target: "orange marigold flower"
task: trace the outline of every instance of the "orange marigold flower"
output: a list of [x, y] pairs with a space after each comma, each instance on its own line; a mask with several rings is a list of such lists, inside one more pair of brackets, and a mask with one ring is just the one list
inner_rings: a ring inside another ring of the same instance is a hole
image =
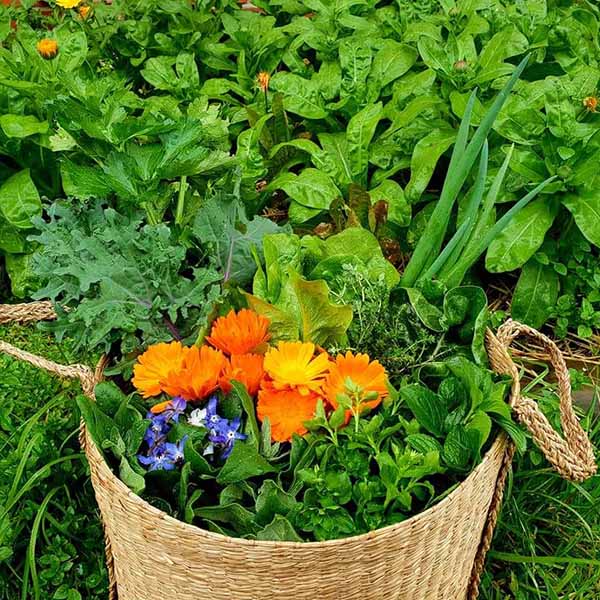
[[83, 20], [87, 19], [91, 11], [91, 7], [87, 5], [83, 5], [79, 7], [78, 11], [79, 15]]
[[[347, 381], [351, 380], [354, 385], [361, 390], [360, 397], [376, 393], [377, 397], [370, 400], [362, 401], [357, 409], [362, 410], [367, 407], [373, 409], [389, 394], [386, 383], [387, 379], [385, 369], [377, 360], [371, 361], [368, 355], [347, 353], [344, 355], [338, 355], [331, 367], [323, 388], [325, 397], [332, 407], [337, 408], [338, 404], [338, 395], [345, 394], [352, 400], [356, 400], [356, 391], [347, 389]], [[349, 420], [352, 411], [347, 411], [346, 415]]]
[[221, 351], [206, 346], [198, 347], [193, 345], [188, 351], [179, 370], [171, 370], [160, 382], [163, 390], [171, 396], [179, 396], [187, 400], [200, 400], [212, 393], [218, 388], [219, 381], [228, 361]]
[[315, 417], [316, 406], [320, 397], [316, 392], [303, 395], [294, 390], [288, 390], [278, 391], [269, 386], [265, 386], [259, 392], [257, 406], [257, 415], [262, 423], [268, 416], [270, 423], [272, 440], [279, 442], [285, 442], [291, 440], [293, 434], [304, 435], [307, 431], [304, 423]]
[[58, 51], [58, 44], [56, 40], [49, 38], [45, 38], [38, 41], [36, 47], [38, 52], [43, 58], [48, 60], [53, 58], [57, 55]]
[[246, 388], [250, 396], [255, 396], [259, 389], [264, 376], [264, 370], [263, 366], [264, 356], [256, 354], [245, 354], [243, 355], [233, 355], [227, 363], [219, 383], [221, 390], [227, 394], [232, 390], [231, 380], [236, 380], [243, 384]]
[[237, 313], [231, 309], [227, 316], [216, 319], [212, 327], [210, 335], [206, 338], [209, 343], [229, 355], [239, 355], [264, 351], [265, 344], [271, 338], [268, 332], [269, 320], [265, 317], [249, 309], [242, 309]]
[[150, 346], [142, 355], [138, 357], [138, 361], [134, 368], [133, 384], [143, 396], [146, 398], [160, 394], [164, 389], [160, 382], [167, 377], [170, 372], [180, 370], [186, 355], [189, 349], [182, 346], [180, 342], [175, 341], [170, 343], [160, 343]]
[[330, 365], [329, 357], [324, 351], [315, 357], [315, 345], [311, 343], [295, 342], [279, 342], [278, 346], [268, 351], [265, 356], [264, 367], [266, 372], [272, 380], [271, 385], [276, 390], [297, 390], [300, 395], [309, 395], [313, 393], [320, 393], [322, 385]]

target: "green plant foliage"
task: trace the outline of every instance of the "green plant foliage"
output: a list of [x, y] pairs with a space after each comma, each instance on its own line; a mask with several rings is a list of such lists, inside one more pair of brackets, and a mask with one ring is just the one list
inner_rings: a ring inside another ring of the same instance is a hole
[[206, 318], [212, 303], [219, 294], [220, 275], [210, 266], [197, 266], [186, 276], [181, 272], [186, 266], [186, 249], [175, 241], [172, 231], [165, 225], [141, 225], [140, 220], [127, 218], [99, 205], [86, 207], [78, 213], [64, 205], [56, 204], [50, 211], [52, 221], [42, 228], [42, 234], [30, 238], [40, 244], [40, 251], [35, 255], [33, 268], [43, 285], [35, 297], [53, 299], [60, 316], [58, 322], [48, 326], [61, 336], [67, 334], [75, 340], [78, 347], [108, 351], [113, 343], [121, 341], [125, 352], [150, 343], [190, 335]]

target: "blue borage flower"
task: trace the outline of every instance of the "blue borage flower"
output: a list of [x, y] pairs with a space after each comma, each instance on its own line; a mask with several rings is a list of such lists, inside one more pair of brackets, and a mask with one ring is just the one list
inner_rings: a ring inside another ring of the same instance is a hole
[[147, 466], [149, 471], [162, 470], [173, 470], [184, 461], [184, 456], [183, 449], [188, 436], [186, 436], [176, 443], [163, 442], [157, 445], [152, 448], [148, 456], [138, 455], [138, 459], [142, 465]]
[[175, 444], [165, 441], [173, 423], [177, 423], [181, 414], [185, 412], [186, 402], [183, 398], [175, 397], [168, 403], [167, 407], [162, 413], [156, 414], [148, 412], [146, 417], [150, 422], [143, 439], [148, 446], [148, 454], [138, 454], [137, 458], [141, 464], [147, 467], [149, 471], [160, 470], [172, 470], [184, 461], [183, 449], [187, 436]]
[[206, 428], [209, 433], [208, 437], [209, 443], [205, 449], [204, 455], [214, 455], [216, 450], [220, 451], [222, 458], [226, 458], [230, 455], [236, 440], [245, 440], [247, 436], [239, 432], [241, 422], [239, 418], [234, 419], [230, 421], [217, 414], [217, 399], [214, 395], [210, 399], [205, 409], [195, 409], [190, 415], [188, 419], [188, 423], [194, 426]]

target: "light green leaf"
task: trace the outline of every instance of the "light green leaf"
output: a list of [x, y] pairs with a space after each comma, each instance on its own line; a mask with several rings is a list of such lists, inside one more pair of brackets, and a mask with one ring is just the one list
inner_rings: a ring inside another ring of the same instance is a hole
[[573, 216], [577, 225], [587, 240], [600, 248], [600, 190], [596, 189], [595, 190], [585, 191], [568, 194], [563, 198], [563, 203]]
[[269, 189], [282, 189], [293, 200], [306, 207], [322, 210], [327, 210], [335, 198], [342, 196], [339, 190], [328, 175], [321, 171], [313, 168], [307, 168], [302, 171], [300, 175], [296, 175], [292, 173], [286, 173], [277, 178], [270, 184]]
[[370, 197], [373, 204], [382, 201], [386, 202], [388, 206], [387, 220], [395, 225], [402, 227], [406, 227], [410, 224], [412, 212], [401, 186], [395, 180], [386, 179], [374, 189], [369, 192]]
[[280, 71], [273, 76], [270, 83], [271, 89], [275, 91], [280, 92], [284, 95], [284, 106], [285, 110], [306, 118], [313, 119], [322, 119], [328, 116], [319, 88], [314, 82], [292, 73]]
[[397, 42], [391, 39], [386, 39], [374, 58], [369, 78], [377, 88], [377, 93], [382, 88], [400, 77], [410, 69], [414, 64], [418, 56], [417, 51], [411, 46]]
[[61, 172], [63, 188], [66, 195], [82, 200], [93, 198], [103, 199], [113, 192], [113, 189], [102, 170], [98, 168], [87, 166], [80, 166], [68, 160], [64, 160], [61, 165]]
[[438, 129], [433, 131], [419, 141], [415, 146], [411, 160], [411, 178], [405, 190], [406, 197], [409, 203], [412, 204], [418, 201], [429, 183], [439, 159], [444, 153], [454, 142], [456, 138], [456, 131], [447, 129], [443, 130]]
[[37, 134], [43, 134], [47, 132], [49, 127], [47, 121], [40, 121], [35, 116], [27, 115], [5, 114], [0, 117], [0, 126], [5, 135], [10, 138], [22, 138]]
[[31, 219], [42, 215], [42, 204], [37, 189], [31, 178], [29, 169], [25, 169], [8, 178], [0, 188], [0, 211], [8, 223], [14, 227], [21, 229], [27, 229], [32, 227]]
[[382, 103], [377, 103], [366, 107], [351, 118], [348, 124], [347, 133], [346, 132], [349, 159], [354, 182], [359, 184], [365, 186], [367, 182], [367, 176], [369, 152], [369, 146], [374, 135], [377, 125], [383, 114], [383, 108]]
[[557, 212], [556, 205], [548, 198], [541, 197], [531, 202], [516, 214], [505, 229], [493, 240], [488, 249], [486, 257], [486, 267], [490, 272], [497, 273], [512, 271], [522, 266], [532, 257], [542, 244], [546, 234], [553, 222]]

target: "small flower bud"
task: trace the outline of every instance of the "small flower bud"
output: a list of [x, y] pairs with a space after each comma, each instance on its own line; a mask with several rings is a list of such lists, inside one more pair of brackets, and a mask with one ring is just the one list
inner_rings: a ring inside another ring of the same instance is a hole
[[598, 104], [598, 98], [595, 96], [589, 96], [583, 99], [583, 106], [585, 107], [588, 112], [593, 112], [594, 114], [597, 110]]
[[469, 66], [468, 62], [465, 60], [459, 60], [454, 63], [453, 67], [455, 71], [462, 72], [468, 70]]
[[82, 5], [84, 6], [80, 6], [78, 11], [79, 13], [80, 18], [84, 20], [87, 19], [90, 14], [91, 10], [91, 7], [86, 5]]
[[45, 38], [37, 42], [36, 48], [38, 52], [44, 59], [48, 60], [52, 59], [57, 56], [58, 50], [58, 44], [56, 40], [49, 38]]

